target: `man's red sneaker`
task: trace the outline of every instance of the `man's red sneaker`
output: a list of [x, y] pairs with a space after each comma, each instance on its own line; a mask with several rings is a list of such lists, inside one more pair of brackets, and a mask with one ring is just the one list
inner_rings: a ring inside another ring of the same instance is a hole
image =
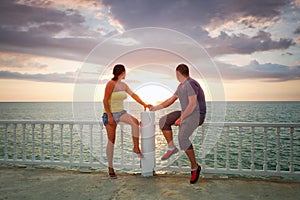
[[197, 182], [199, 178], [201, 170], [201, 166], [199, 164], [197, 168], [197, 169], [191, 172], [190, 184], [193, 184]]

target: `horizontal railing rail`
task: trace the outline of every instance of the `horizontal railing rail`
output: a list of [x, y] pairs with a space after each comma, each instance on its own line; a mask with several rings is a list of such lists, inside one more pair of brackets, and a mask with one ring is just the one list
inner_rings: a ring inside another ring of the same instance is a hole
[[[264, 123], [242, 122], [208, 122], [199, 127], [193, 140], [195, 151], [197, 155], [197, 160], [201, 160], [203, 172], [205, 174], [225, 174], [229, 175], [236, 174], [240, 175], [294, 177], [299, 179], [300, 175], [300, 123]], [[54, 120], [45, 121], [17, 120], [0, 120], [0, 163], [9, 164], [40, 165], [49, 165], [75, 167], [105, 167], [106, 159], [105, 150], [107, 140], [105, 130], [101, 121], [71, 121], [66, 120], [62, 121]], [[130, 126], [121, 123], [117, 131], [118, 142], [115, 146], [114, 166], [126, 170], [138, 172], [140, 169], [140, 163], [139, 159], [131, 155], [131, 143]], [[163, 163], [159, 161], [159, 155], [163, 148], [157, 148], [156, 157], [157, 161], [156, 166], [156, 170], [189, 171], [189, 163], [184, 155], [172, 163]], [[206, 133], [209, 127], [218, 127], [222, 129], [221, 133], [217, 141], [212, 150], [201, 159], [197, 154], [202, 151], [202, 144], [206, 136]], [[166, 145], [162, 135], [156, 125], [156, 146], [159, 147]], [[177, 132], [175, 129], [174, 133], [176, 136]]]

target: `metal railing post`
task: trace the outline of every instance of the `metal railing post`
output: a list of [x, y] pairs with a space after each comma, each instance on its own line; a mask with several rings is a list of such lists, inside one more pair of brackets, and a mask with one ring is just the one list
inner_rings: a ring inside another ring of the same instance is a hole
[[153, 176], [155, 164], [155, 113], [151, 111], [146, 111], [148, 112], [142, 112], [141, 115], [141, 143], [142, 151], [144, 155], [144, 158], [142, 159], [141, 160], [142, 176]]

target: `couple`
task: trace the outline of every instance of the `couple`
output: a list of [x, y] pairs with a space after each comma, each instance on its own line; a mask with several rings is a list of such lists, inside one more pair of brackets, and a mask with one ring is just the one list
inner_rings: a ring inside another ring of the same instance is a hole
[[108, 140], [106, 152], [108, 161], [108, 170], [110, 178], [117, 178], [113, 168], [113, 156], [117, 122], [123, 122], [131, 125], [132, 130], [133, 144], [134, 144], [133, 151], [139, 158], [143, 158], [143, 155], [139, 147], [139, 122], [135, 117], [127, 113], [124, 109], [123, 101], [126, 99], [126, 93], [139, 103], [144, 106], [144, 109], [148, 108], [152, 111], [163, 109], [173, 104], [178, 98], [181, 106], [181, 111], [174, 111], [162, 117], [159, 121], [159, 125], [168, 144], [168, 149], [161, 159], [166, 160], [179, 151], [174, 144], [173, 140], [172, 125], [179, 126], [178, 138], [180, 149], [184, 150], [190, 161], [191, 167], [191, 174], [190, 183], [192, 184], [196, 183], [199, 177], [201, 169], [200, 165], [197, 164], [194, 151], [193, 146], [189, 138], [197, 127], [201, 125], [204, 121], [206, 112], [206, 106], [204, 93], [198, 82], [189, 76], [189, 68], [184, 64], [178, 65], [176, 69], [176, 78], [180, 83], [176, 91], [173, 96], [158, 105], [154, 106], [144, 103], [122, 80], [126, 75], [126, 71], [123, 65], [117, 64], [119, 65], [114, 66], [113, 73], [114, 77], [106, 85], [103, 102], [104, 106], [103, 123], [106, 128]]

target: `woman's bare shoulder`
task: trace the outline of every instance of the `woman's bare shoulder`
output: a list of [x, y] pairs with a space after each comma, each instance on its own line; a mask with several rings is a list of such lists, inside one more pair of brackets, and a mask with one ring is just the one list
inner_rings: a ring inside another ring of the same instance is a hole
[[109, 80], [106, 85], [115, 85], [117, 83], [113, 80]]
[[106, 88], [111, 88], [111, 89], [115, 88], [116, 83], [114, 82], [116, 81], [111, 80], [106, 83]]

